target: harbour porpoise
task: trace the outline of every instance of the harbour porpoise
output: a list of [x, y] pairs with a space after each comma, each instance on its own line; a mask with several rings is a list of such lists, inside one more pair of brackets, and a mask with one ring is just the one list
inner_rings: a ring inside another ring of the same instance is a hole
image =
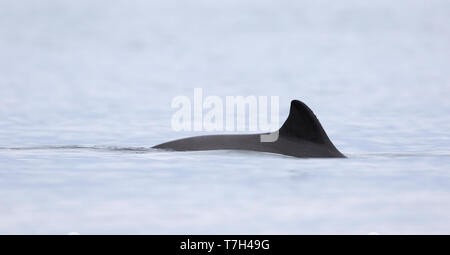
[[151, 148], [179, 151], [229, 150], [244, 150], [273, 153], [302, 158], [343, 158], [345, 157], [333, 144], [328, 137], [317, 118], [309, 107], [301, 101], [293, 100], [291, 103], [289, 115], [287, 119], [279, 130], [273, 133], [251, 134], [227, 135], [209, 135], [192, 137], [171, 141], [157, 145]]

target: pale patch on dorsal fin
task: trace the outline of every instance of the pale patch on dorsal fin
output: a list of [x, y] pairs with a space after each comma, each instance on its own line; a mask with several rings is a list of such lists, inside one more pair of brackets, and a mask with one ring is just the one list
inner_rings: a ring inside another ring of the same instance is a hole
[[325, 144], [326, 143], [331, 143], [328, 137], [322, 127], [318, 119], [307, 105], [302, 102], [294, 99], [291, 103], [289, 116], [282, 126], [279, 131], [280, 135], [283, 136], [294, 137], [313, 142]]

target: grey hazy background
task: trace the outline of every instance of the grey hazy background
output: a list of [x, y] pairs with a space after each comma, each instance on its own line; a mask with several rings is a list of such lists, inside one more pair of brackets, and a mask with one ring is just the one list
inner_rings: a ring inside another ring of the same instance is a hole
[[[207, 1], [64, 1], [0, 0], [0, 233], [123, 233], [180, 234], [341, 233], [362, 234], [377, 232], [382, 234], [405, 233], [450, 233], [450, 99], [450, 2], [437, 0], [369, 1], [251, 1], [247, 0]], [[170, 129], [170, 119], [174, 111], [169, 107], [173, 97], [179, 95], [193, 96], [193, 87], [202, 87], [205, 95], [280, 95], [280, 121], [287, 117], [290, 99], [300, 99], [312, 108], [336, 146], [350, 158], [346, 160], [315, 159], [304, 160], [250, 152], [217, 152], [175, 153], [154, 151], [148, 148], [158, 143], [188, 135], [199, 135], [204, 133], [176, 133]]]

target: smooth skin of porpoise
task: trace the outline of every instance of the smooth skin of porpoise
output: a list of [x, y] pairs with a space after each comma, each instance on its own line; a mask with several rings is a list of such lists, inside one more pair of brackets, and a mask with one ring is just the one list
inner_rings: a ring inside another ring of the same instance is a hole
[[157, 145], [151, 148], [179, 151], [229, 150], [244, 150], [266, 152], [286, 155], [303, 158], [328, 158], [345, 157], [342, 153], [337, 150], [328, 137], [317, 118], [308, 106], [302, 102], [294, 99], [291, 103], [290, 112], [286, 121], [278, 131], [271, 133], [240, 135], [212, 135], [191, 137], [168, 142]]

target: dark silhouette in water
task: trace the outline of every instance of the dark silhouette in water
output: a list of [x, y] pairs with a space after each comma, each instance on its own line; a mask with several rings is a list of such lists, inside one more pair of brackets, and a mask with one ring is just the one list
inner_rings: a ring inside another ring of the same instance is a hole
[[342, 153], [337, 150], [330, 140], [316, 117], [309, 107], [305, 104], [297, 100], [291, 102], [290, 112], [288, 118], [279, 130], [273, 133], [241, 135], [212, 135], [191, 137], [168, 142], [157, 145], [152, 148], [180, 151], [222, 150], [245, 150], [265, 152], [280, 154], [303, 158], [320, 158], [345, 157]]

